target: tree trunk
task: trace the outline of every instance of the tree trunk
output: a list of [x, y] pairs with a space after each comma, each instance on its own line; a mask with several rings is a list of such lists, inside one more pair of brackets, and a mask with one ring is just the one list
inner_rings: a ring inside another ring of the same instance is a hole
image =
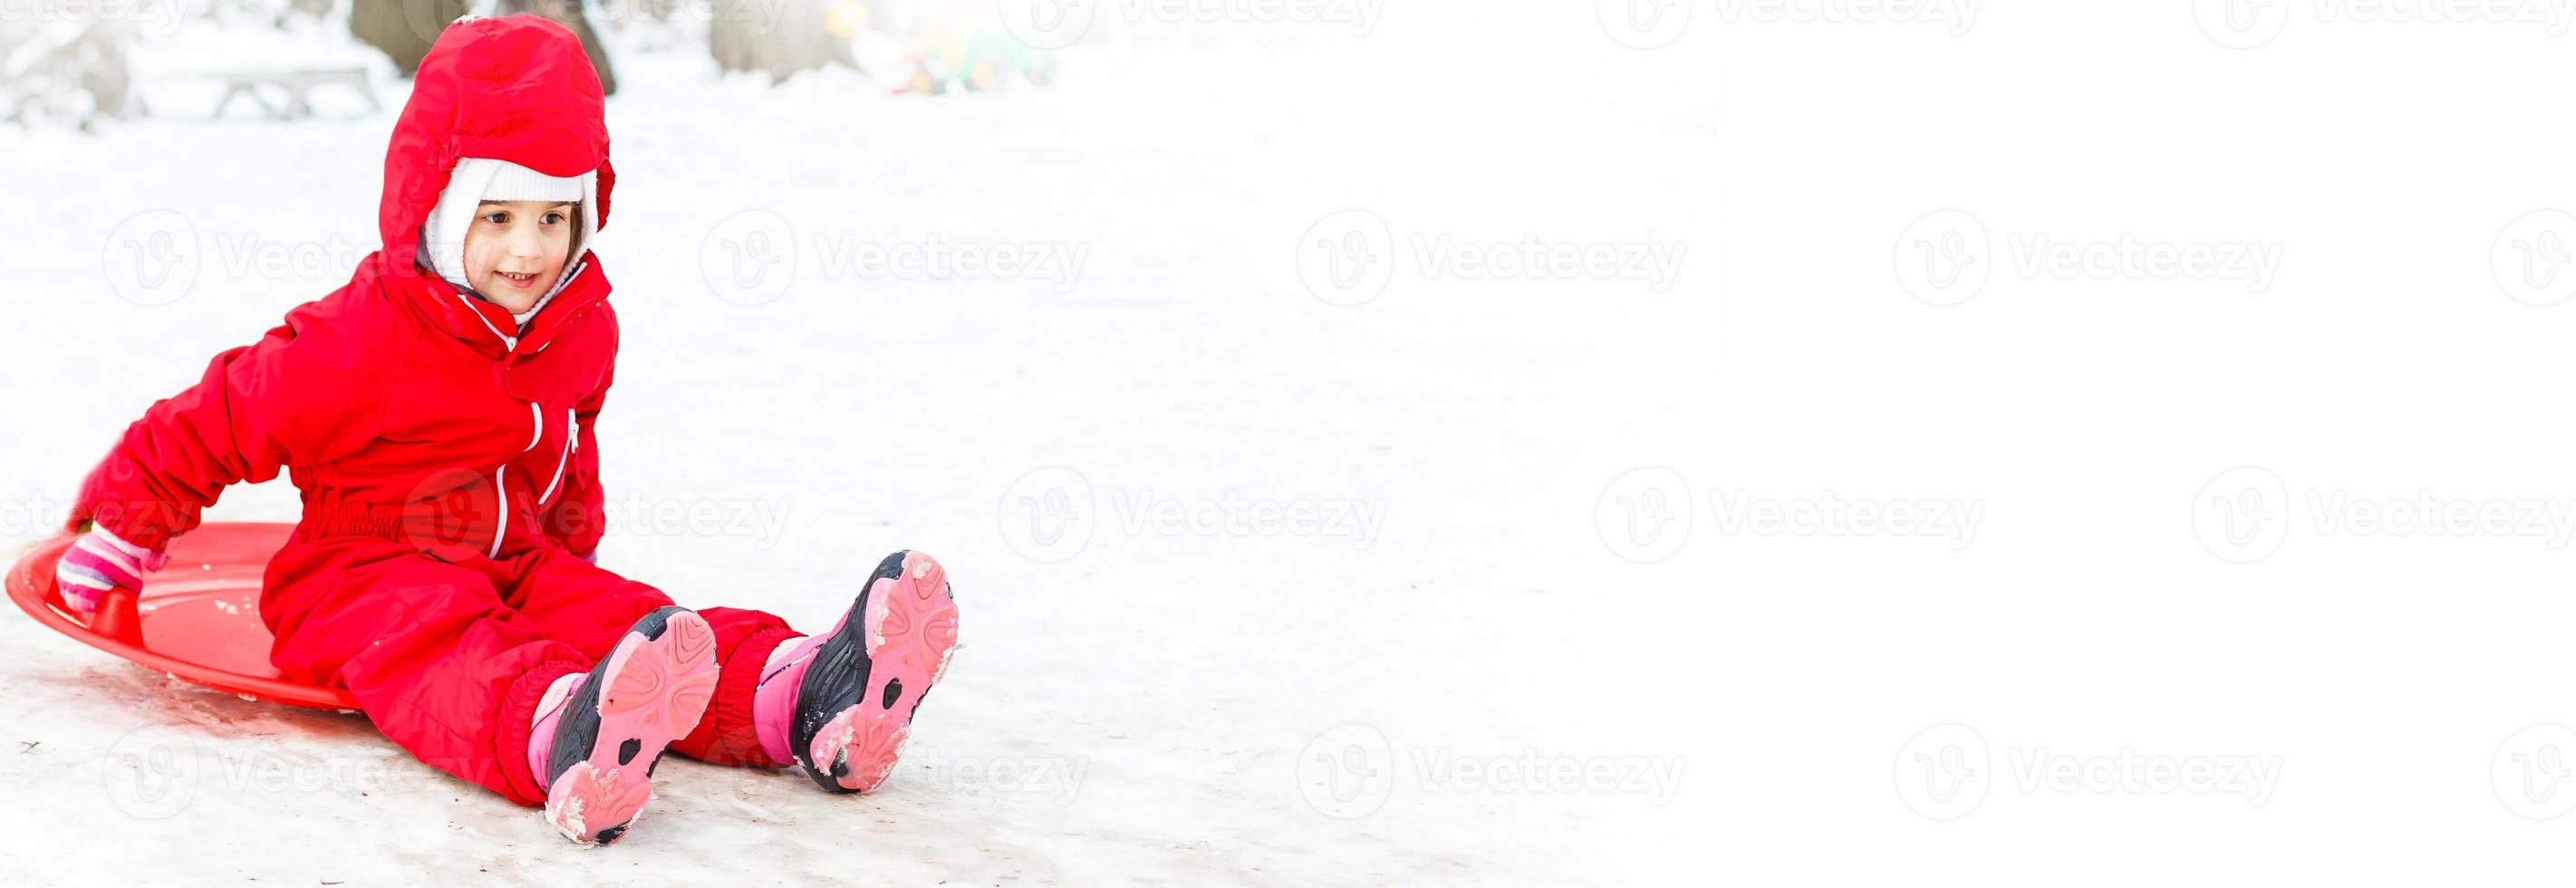
[[[350, 21], [352, 35], [386, 53], [404, 77], [412, 76], [441, 31], [468, 11], [466, 0], [354, 0]], [[574, 0], [501, 0], [495, 11], [499, 14], [535, 13], [563, 25], [578, 36], [599, 77], [604, 94], [615, 94], [616, 82], [607, 53]]]

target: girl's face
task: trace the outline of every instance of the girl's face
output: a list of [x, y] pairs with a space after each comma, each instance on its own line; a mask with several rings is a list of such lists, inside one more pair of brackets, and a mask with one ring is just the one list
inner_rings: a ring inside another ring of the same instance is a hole
[[478, 216], [470, 226], [462, 248], [467, 279], [476, 291], [513, 314], [526, 311], [551, 289], [566, 264], [577, 222], [575, 204], [525, 200], [480, 202]]

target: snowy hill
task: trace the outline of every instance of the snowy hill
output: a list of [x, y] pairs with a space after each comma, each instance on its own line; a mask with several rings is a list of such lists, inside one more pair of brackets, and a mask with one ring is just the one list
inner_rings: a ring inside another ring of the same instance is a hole
[[[1666, 409], [1659, 387], [1713, 375], [1723, 257], [1688, 159], [1699, 134], [1667, 132], [1655, 107], [1583, 98], [1628, 59], [1570, 7], [1576, 72], [1514, 70], [1424, 37], [1459, 22], [1389, 21], [1372, 41], [1170, 40], [1069, 48], [1055, 87], [920, 100], [845, 70], [790, 81], [718, 77], [698, 52], [624, 53], [610, 116], [620, 183], [601, 251], [626, 333], [617, 386], [599, 431], [613, 520], [601, 563], [697, 604], [764, 607], [814, 629], [846, 603], [854, 575], [890, 548], [922, 548], [950, 564], [963, 608], [963, 646], [890, 786], [865, 798], [827, 797], [792, 775], [666, 762], [653, 806], [624, 843], [598, 851], [567, 846], [536, 815], [415, 763], [357, 717], [301, 712], [188, 688], [4, 616], [0, 633], [0, 882], [341, 883], [616, 880], [932, 885], [1589, 883], [1623, 873], [1669, 879], [1694, 851], [1678, 824], [1710, 776], [1675, 728], [1670, 674], [1651, 602], [1705, 591], [1684, 574], [1640, 570], [1601, 545], [1592, 511], [1606, 481], [1665, 452], [1600, 434], [1610, 420]], [[156, 117], [80, 133], [1, 130], [7, 413], [21, 423], [0, 447], [0, 547], [34, 542], [121, 425], [299, 302], [327, 293], [373, 245], [383, 139], [407, 86], [376, 66], [383, 113], [336, 101], [301, 123], [200, 119], [212, 96], [182, 80], [151, 86]], [[1461, 276], [1444, 244], [1518, 244], [1530, 236], [1567, 244], [1688, 245], [1668, 280], [1543, 281]], [[1313, 267], [1318, 225], [1362, 207], [1403, 260], [1379, 290], [1356, 295]], [[283, 482], [229, 492], [212, 520], [293, 520], [295, 495]], [[176, 237], [185, 281], [138, 281], [129, 264], [157, 233]], [[175, 38], [136, 50], [159, 73], [229, 58]], [[1580, 126], [1533, 133], [1531, 102], [1573, 109]]]

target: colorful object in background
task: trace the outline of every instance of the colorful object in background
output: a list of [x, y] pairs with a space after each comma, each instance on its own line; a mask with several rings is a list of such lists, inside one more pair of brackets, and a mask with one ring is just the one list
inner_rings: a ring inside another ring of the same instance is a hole
[[897, 93], [945, 94], [953, 85], [974, 93], [1000, 89], [1014, 77], [1032, 85], [1043, 86], [1053, 82], [1057, 71], [1053, 51], [1032, 47], [1002, 31], [986, 31], [968, 35], [929, 36], [918, 32], [907, 39], [905, 65], [909, 70], [893, 91]]
[[867, 27], [874, 18], [870, 9], [865, 3], [856, 0], [837, 0], [826, 9], [825, 26], [826, 32], [837, 38], [848, 39]]

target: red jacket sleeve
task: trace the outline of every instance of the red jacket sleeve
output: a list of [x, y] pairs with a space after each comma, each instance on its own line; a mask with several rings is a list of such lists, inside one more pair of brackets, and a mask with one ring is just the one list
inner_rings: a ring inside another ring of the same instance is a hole
[[361, 336], [329, 316], [328, 302], [303, 305], [255, 344], [227, 350], [214, 358], [199, 382], [176, 395], [156, 402], [124, 434], [83, 483], [67, 525], [76, 532], [88, 520], [139, 546], [161, 551], [171, 538], [197, 527], [201, 513], [230, 484], [271, 480], [285, 467], [329, 462], [357, 451], [373, 439], [391, 388], [387, 357], [400, 362], [394, 343]]

